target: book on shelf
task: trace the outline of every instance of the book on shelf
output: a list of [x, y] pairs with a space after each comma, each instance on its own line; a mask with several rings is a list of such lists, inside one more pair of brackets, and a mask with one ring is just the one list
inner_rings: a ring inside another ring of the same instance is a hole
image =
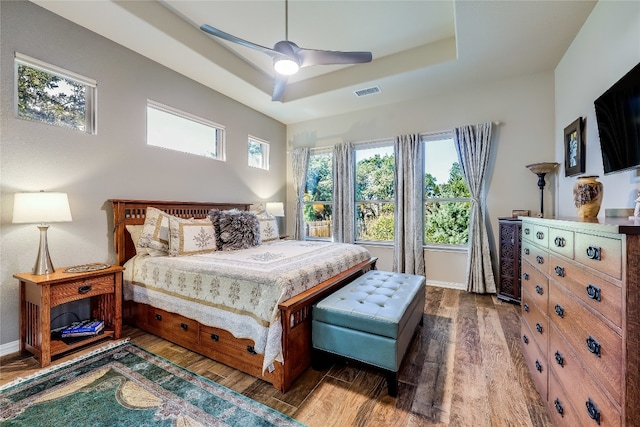
[[85, 320], [87, 321], [77, 322], [61, 330], [60, 333], [63, 338], [66, 337], [83, 336], [94, 335], [98, 333], [104, 329], [104, 321], [96, 320]]

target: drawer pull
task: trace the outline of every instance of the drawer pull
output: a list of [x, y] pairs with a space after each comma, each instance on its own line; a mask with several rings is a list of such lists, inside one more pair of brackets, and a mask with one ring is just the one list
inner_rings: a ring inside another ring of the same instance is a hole
[[219, 336], [215, 334], [211, 334], [210, 337], [212, 341], [218, 342], [219, 340]]
[[91, 291], [92, 290], [92, 286], [90, 285], [86, 285], [78, 287], [78, 293], [81, 294], [85, 294]]
[[536, 238], [540, 240], [544, 239], [544, 233], [540, 231], [539, 230], [536, 234]]
[[586, 287], [586, 291], [589, 298], [593, 299], [599, 302], [601, 301], [601, 289], [598, 287], [590, 283]]
[[560, 304], [556, 304], [555, 307], [555, 311], [556, 315], [557, 315], [562, 318], [564, 317], [564, 309]]
[[562, 367], [564, 367], [564, 359], [562, 355], [559, 351], [559, 350], [555, 352], [555, 357], [556, 363], [560, 365]]
[[541, 363], [537, 360], [536, 359], [535, 364], [536, 369], [538, 372], [542, 372], [543, 369]]
[[543, 332], [543, 328], [541, 324], [540, 323], [536, 323], [536, 329], [541, 335]]
[[561, 403], [557, 397], [554, 401], [554, 406], [557, 412], [562, 416], [563, 416], [564, 409]]
[[529, 248], [524, 248], [524, 251], [525, 255], [529, 255], [530, 253], [530, 252]]
[[247, 346], [247, 349], [248, 353], [252, 354], [253, 355], [257, 354], [257, 353], [254, 348], [253, 346]]
[[601, 261], [601, 248], [597, 246], [589, 246], [586, 251], [587, 257], [590, 259]]
[[599, 342], [590, 335], [587, 339], [586, 342], [589, 351], [599, 357], [601, 357], [601, 346]]
[[180, 328], [184, 330], [185, 331], [189, 330], [188, 329], [188, 324], [184, 323], [181, 323], [180, 326]]
[[543, 264], [544, 262], [544, 258], [542, 256], [538, 255], [537, 257], [536, 255], [536, 260], [538, 264]]
[[528, 345], [529, 344], [529, 340], [528, 336], [524, 335], [523, 336], [523, 342]]
[[601, 415], [600, 411], [596, 405], [592, 400], [590, 397], [586, 402], [586, 407], [589, 417], [595, 421], [599, 426], [600, 424], [600, 419]]
[[528, 281], [529, 279], [529, 274], [525, 272], [523, 275], [524, 280]]
[[565, 277], [565, 270], [564, 268], [560, 266], [556, 266], [555, 268], [555, 272], [557, 276], [561, 277]]
[[529, 312], [530, 309], [528, 304], [526, 302], [523, 306], [523, 308], [525, 312]]
[[536, 290], [536, 293], [540, 294], [538, 295], [543, 295], [544, 291], [542, 287], [540, 285], [536, 285], [535, 290]]
[[556, 247], [565, 247], [566, 243], [566, 240], [562, 237], [559, 236], [554, 239], [554, 243]]
[[155, 314], [155, 319], [159, 321], [163, 320], [162, 319], [162, 315], [160, 314]]
[[528, 235], [530, 234], [530, 230], [529, 228], [525, 228], [524, 231], [525, 234]]

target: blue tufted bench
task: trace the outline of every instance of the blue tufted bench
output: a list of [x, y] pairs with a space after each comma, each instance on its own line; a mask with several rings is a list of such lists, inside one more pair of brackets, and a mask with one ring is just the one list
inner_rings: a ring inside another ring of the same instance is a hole
[[398, 373], [400, 365], [418, 324], [422, 324], [425, 299], [425, 277], [421, 276], [372, 270], [359, 277], [339, 290], [313, 305], [312, 318], [313, 368], [320, 369], [327, 355], [337, 355], [383, 369], [387, 377], [389, 395], [397, 397]]

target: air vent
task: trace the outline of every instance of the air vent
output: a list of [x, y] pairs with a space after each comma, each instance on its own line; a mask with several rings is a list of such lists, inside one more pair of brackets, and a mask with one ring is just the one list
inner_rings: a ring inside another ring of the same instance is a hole
[[374, 86], [372, 87], [371, 87], [354, 91], [355, 95], [359, 97], [376, 94], [381, 92], [381, 90], [378, 86]]

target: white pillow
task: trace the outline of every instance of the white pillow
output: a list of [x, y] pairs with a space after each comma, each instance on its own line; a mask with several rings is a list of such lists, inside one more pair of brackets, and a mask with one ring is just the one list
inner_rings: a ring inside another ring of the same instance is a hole
[[164, 252], [165, 256], [169, 251], [169, 220], [172, 216], [156, 208], [151, 207], [147, 207], [146, 210], [145, 222], [138, 242], [138, 246]]
[[277, 219], [276, 217], [270, 214], [265, 211], [257, 215], [260, 222], [260, 236], [261, 242], [268, 242], [270, 241], [279, 240], [279, 233]]
[[136, 253], [138, 255], [148, 254], [147, 248], [140, 247], [138, 243], [140, 237], [144, 226], [142, 225], [135, 225], [129, 224], [125, 226], [130, 235], [135, 247]]
[[212, 222], [208, 219], [191, 219], [187, 220], [172, 216], [169, 220], [170, 239], [169, 252], [169, 256], [181, 256], [208, 253], [216, 251], [216, 245], [215, 230]]

